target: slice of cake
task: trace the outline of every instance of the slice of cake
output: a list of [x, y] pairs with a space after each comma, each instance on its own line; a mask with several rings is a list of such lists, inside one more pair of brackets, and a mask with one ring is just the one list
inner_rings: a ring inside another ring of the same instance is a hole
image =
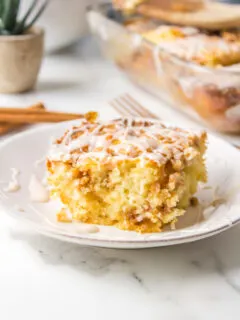
[[[197, 191], [198, 181], [206, 182], [206, 169], [204, 161], [204, 153], [206, 149], [206, 132], [196, 133], [178, 128], [165, 125], [159, 122], [151, 121], [124, 119], [102, 122], [84, 119], [68, 131], [52, 145], [47, 158], [48, 182], [51, 187], [52, 197], [58, 197], [71, 214], [73, 220], [89, 223], [104, 225], [112, 225], [125, 230], [133, 230], [139, 232], [159, 232], [165, 224], [176, 221], [177, 217], [183, 215], [193, 194]], [[62, 214], [58, 218], [61, 222]]]

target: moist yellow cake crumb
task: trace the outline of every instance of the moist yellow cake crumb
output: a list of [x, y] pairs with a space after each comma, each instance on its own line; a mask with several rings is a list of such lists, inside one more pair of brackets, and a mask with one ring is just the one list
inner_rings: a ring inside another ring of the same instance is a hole
[[57, 214], [57, 221], [67, 223], [72, 222], [72, 219], [68, 218], [70, 217], [68, 216], [65, 208], [62, 208]]
[[151, 121], [124, 119], [103, 122], [99, 121], [91, 122], [85, 119], [80, 121], [78, 125], [70, 129], [52, 145], [48, 155], [47, 166], [49, 175], [48, 182], [51, 187], [51, 195], [61, 200], [72, 216], [72, 220], [95, 224], [113, 226], [125, 230], [131, 230], [143, 233], [148, 232], [158, 232], [162, 230], [163, 225], [176, 222], [178, 216], [183, 215], [190, 202], [192, 195], [196, 192], [199, 181], [206, 182], [206, 170], [204, 160], [204, 153], [206, 149], [206, 132], [196, 133], [178, 128], [168, 126], [156, 121]]

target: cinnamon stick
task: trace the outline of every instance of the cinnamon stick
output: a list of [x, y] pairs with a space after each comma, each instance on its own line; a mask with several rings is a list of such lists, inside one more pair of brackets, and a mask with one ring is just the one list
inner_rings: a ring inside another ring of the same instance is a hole
[[[27, 125], [26, 123], [17, 123], [1, 122], [0, 125], [0, 135], [2, 135], [12, 131], [16, 129], [18, 129]], [[45, 110], [45, 107], [43, 103], [39, 102], [27, 108], [29, 109], [38, 110]]]
[[23, 109], [17, 108], [0, 108], [0, 122], [16, 123], [25, 123], [32, 124], [30, 123], [53, 122], [58, 122], [72, 120], [76, 119], [83, 118], [83, 115], [74, 113], [69, 113], [53, 112], [37, 109], [27, 109], [21, 108]]

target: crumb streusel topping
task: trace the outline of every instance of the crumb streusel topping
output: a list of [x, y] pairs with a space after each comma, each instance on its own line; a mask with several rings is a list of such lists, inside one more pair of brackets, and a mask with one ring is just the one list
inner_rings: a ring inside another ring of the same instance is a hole
[[195, 157], [197, 152], [196, 148], [200, 136], [206, 135], [205, 131], [197, 134], [183, 129], [167, 126], [159, 122], [134, 120], [125, 118], [106, 122], [90, 122], [85, 119], [80, 120], [80, 124], [67, 131], [64, 135], [53, 144], [48, 156], [50, 160], [70, 162], [76, 165], [86, 158], [100, 159], [103, 161], [113, 160], [132, 159], [137, 158], [151, 160], [161, 164], [165, 163], [170, 159], [180, 166], [183, 165], [183, 161], [190, 161]]

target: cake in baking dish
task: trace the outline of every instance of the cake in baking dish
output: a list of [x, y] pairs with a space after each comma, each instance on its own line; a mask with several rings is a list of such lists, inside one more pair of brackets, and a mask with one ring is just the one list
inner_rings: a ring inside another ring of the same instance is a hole
[[143, 3], [147, 0], [113, 0], [113, 4], [116, 9], [122, 10], [126, 13], [130, 13], [134, 12], [135, 8], [142, 3]]
[[[192, 195], [196, 192], [198, 183], [206, 180], [206, 169], [204, 161], [204, 155], [206, 148], [206, 132], [196, 133], [175, 127], [165, 125], [157, 121], [134, 120], [126, 118], [103, 122], [87, 118], [79, 121], [79, 124], [66, 131], [64, 135], [54, 142], [51, 147], [47, 159], [48, 181], [51, 188], [52, 197], [59, 198], [70, 213], [73, 220], [89, 223], [112, 226], [125, 230], [131, 230], [143, 233], [161, 231], [164, 225], [176, 221], [177, 217], [184, 214]], [[61, 221], [61, 214], [58, 219]]]
[[[202, 1], [196, 0], [143, 0], [112, 0], [113, 5], [116, 9], [121, 10], [125, 13], [136, 13], [138, 6], [142, 4], [148, 4], [148, 8], [151, 8], [151, 10], [158, 9], [158, 7], [167, 10], [185, 12], [196, 10], [202, 7]], [[146, 12], [146, 8], [145, 6], [144, 10], [140, 10], [143, 12]], [[149, 16], [149, 11], [147, 8], [148, 14]]]
[[[174, 55], [184, 60], [191, 61], [201, 65], [212, 67], [221, 66], [228, 66], [240, 62], [240, 40], [229, 39], [230, 33], [224, 33], [221, 35], [211, 35], [200, 32], [198, 29], [189, 27], [183, 27], [162, 25], [152, 30], [150, 30], [142, 34], [143, 38], [146, 39], [169, 53]], [[235, 33], [231, 33], [232, 37]]]
[[218, 130], [225, 132], [240, 133], [240, 118], [239, 114], [240, 94], [239, 70], [240, 64], [240, 30], [235, 30], [221, 31], [213, 33], [190, 27], [182, 27], [171, 25], [167, 25], [153, 26], [153, 22], [140, 18], [125, 20], [125, 27], [129, 31], [139, 35], [142, 40], [132, 51], [128, 56], [118, 55], [114, 57], [115, 61], [119, 67], [127, 73], [129, 77], [149, 91], [163, 98], [167, 98], [177, 106], [195, 116], [199, 115], [206, 122]]

